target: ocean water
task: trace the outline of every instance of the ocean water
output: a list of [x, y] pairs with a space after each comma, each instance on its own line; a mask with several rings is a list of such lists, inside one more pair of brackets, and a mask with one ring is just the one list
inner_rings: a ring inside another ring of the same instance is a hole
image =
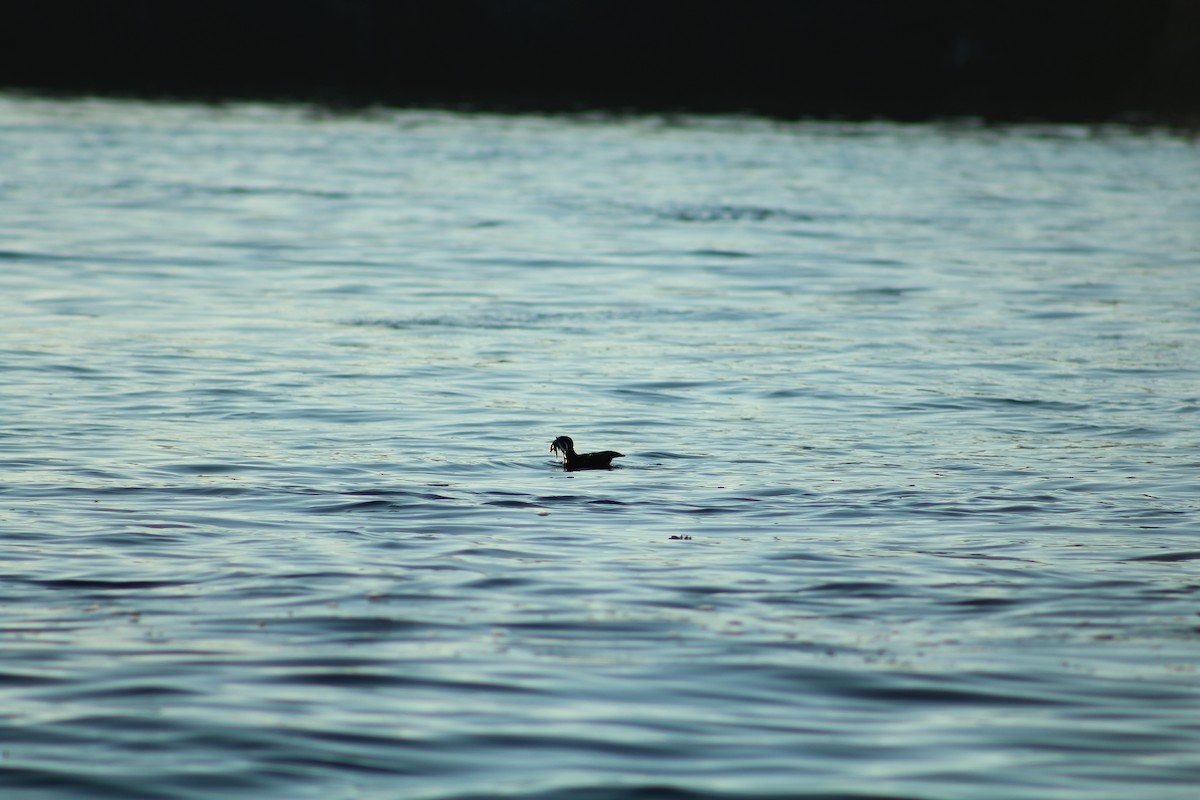
[[[410, 111], [335, 115], [280, 105], [213, 107], [7, 97], [0, 107], [0, 795], [8, 799], [177, 798], [751, 798], [1195, 798], [1200, 758], [1200, 148], [1184, 136], [1114, 128], [796, 123], [730, 118], [511, 117]], [[624, 452], [613, 471], [563, 472], [547, 449], [563, 433], [581, 448]]]

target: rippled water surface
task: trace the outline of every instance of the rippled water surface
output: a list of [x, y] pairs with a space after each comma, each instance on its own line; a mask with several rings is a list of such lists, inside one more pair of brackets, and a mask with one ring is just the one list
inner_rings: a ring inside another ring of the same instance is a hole
[[[798, 124], [709, 119], [514, 118], [409, 112], [337, 117], [278, 107], [216, 108], [0, 100], [0, 778], [4, 798], [640, 798], [1193, 798], [1200, 773], [1200, 150], [1184, 138], [1119, 130]], [[582, 448], [625, 452], [614, 471], [562, 472], [547, 447], [564, 433]]]

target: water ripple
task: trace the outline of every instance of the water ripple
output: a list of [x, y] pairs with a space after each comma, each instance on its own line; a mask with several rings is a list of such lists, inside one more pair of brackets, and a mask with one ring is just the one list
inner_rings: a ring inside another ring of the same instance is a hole
[[[3, 785], [6, 799], [275, 797], [376, 798], [1006, 798], [1191, 800], [1200, 770], [1196, 708], [1196, 389], [1199, 366], [1195, 145], [1153, 132], [681, 120], [523, 118], [412, 111], [314, 119], [276, 107], [194, 107], [0, 100], [2, 283], [0, 485]], [[557, 435], [626, 453], [618, 469], [565, 472], [546, 449]]]

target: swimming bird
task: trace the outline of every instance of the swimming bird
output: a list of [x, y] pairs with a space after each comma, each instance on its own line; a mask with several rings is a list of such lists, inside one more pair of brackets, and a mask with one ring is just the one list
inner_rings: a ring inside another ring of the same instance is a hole
[[550, 445], [550, 452], [561, 454], [564, 470], [595, 469], [609, 469], [614, 458], [624, 457], [621, 453], [613, 451], [606, 451], [581, 454], [575, 452], [572, 438], [566, 436], [558, 436]]

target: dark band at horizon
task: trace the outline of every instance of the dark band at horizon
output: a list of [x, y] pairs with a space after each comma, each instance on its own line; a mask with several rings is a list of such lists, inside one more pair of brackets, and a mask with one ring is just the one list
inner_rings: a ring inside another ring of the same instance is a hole
[[890, 0], [764, 0], [751, 4], [712, 0], [585, 0], [569, 3], [468, 0], [334, 3], [321, 0], [254, 0], [156, 4], [122, 0], [48, 0], [42, 3], [14, 3], [0, 13], [7, 44], [0, 54], [0, 88], [49, 92], [112, 94], [209, 100], [270, 99], [341, 105], [429, 106], [511, 111], [586, 111], [748, 113], [779, 117], [928, 119], [967, 116], [998, 120], [1103, 121], [1196, 120], [1200, 115], [1200, 4], [1178, 0], [1020, 0], [1002, 5], [985, 0], [894, 2]]

